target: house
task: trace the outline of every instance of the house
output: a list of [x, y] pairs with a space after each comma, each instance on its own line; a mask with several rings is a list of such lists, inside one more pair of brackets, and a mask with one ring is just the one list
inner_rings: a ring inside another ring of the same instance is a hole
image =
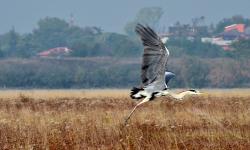
[[232, 40], [230, 41], [234, 40], [238, 40], [244, 38], [244, 33], [240, 32], [237, 30], [231, 30], [229, 31], [223, 32], [218, 35], [217, 36], [217, 37], [221, 37], [225, 40]]
[[245, 24], [232, 24], [234, 25], [226, 26], [224, 30], [225, 32], [229, 32], [234, 30], [239, 32], [242, 33], [245, 31]]
[[169, 35], [172, 37], [195, 37], [199, 36], [208, 35], [208, 27], [206, 26], [192, 26], [188, 24], [182, 24], [184, 25], [178, 24], [174, 26], [170, 26], [169, 29]]
[[201, 41], [204, 43], [209, 43], [220, 46], [222, 48], [225, 50], [231, 50], [233, 49], [229, 46], [234, 42], [231, 40], [224, 40], [223, 38], [219, 37], [216, 38], [216, 37], [212, 38], [201, 38]]
[[247, 32], [249, 29], [246, 30], [245, 25], [246, 24], [231, 24], [233, 25], [227, 26], [224, 28], [224, 32], [223, 32], [217, 36], [223, 37], [222, 38], [225, 40], [236, 40], [247, 39], [249, 38], [249, 34], [247, 34]]
[[250, 30], [249, 26], [247, 29], [245, 26], [245, 24], [233, 24], [229, 26], [224, 27], [224, 32], [223, 32], [211, 38], [209, 38], [205, 37], [200, 40], [205, 43], [209, 43], [217, 45], [221, 47], [225, 50], [233, 50], [233, 48], [231, 46], [233, 42], [238, 41], [244, 39], [250, 39]]
[[69, 54], [72, 50], [66, 47], [58, 47], [50, 49], [49, 49], [41, 52], [37, 54], [37, 56], [42, 57], [58, 57], [65, 56], [69, 55]]

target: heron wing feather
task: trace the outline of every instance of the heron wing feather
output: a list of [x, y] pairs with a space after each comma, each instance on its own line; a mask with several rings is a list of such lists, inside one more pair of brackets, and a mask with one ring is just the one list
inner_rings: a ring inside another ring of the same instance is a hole
[[165, 85], [164, 77], [166, 68], [167, 60], [169, 54], [166, 49], [159, 36], [149, 27], [142, 26], [141, 24], [138, 24], [135, 31], [138, 33], [143, 43], [144, 48], [143, 59], [141, 69], [141, 76], [142, 84], [144, 87], [149, 85], [149, 83], [151, 87], [154, 83], [158, 85], [162, 84]]

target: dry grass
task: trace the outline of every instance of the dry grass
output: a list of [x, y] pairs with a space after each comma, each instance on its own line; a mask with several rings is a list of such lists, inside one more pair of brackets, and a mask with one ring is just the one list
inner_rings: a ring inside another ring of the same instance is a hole
[[[249, 149], [250, 145], [250, 95], [247, 89], [233, 93], [230, 89], [225, 91], [221, 90], [212, 95], [210, 90], [204, 90], [208, 93], [200, 97], [191, 97], [181, 102], [177, 102], [167, 98], [161, 98], [144, 105], [137, 110], [131, 119], [128, 126], [123, 126], [124, 119], [133, 107], [135, 103], [126, 96], [128, 90], [122, 90], [116, 91], [110, 90], [100, 91], [66, 91], [60, 90], [48, 92], [44, 90], [40, 91], [1, 91], [0, 102], [0, 149], [198, 149]], [[101, 96], [95, 99], [96, 95]], [[116, 95], [111, 98], [111, 94]]]
[[109, 89], [103, 90], [104, 89], [86, 90], [42, 90], [41, 89], [37, 90], [0, 90], [0, 98], [5, 99], [13, 99], [17, 98], [21, 95], [24, 95], [31, 98], [38, 99], [47, 99], [66, 98], [89, 98], [104, 97], [108, 97], [117, 98], [124, 97], [128, 96], [129, 90], [122, 89], [118, 90]]

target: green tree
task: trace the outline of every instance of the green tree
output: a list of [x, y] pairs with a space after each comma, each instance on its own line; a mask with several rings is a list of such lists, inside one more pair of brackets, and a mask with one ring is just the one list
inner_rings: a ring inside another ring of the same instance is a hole
[[1, 36], [0, 37], [0, 48], [3, 56], [4, 55], [6, 57], [11, 57], [15, 56], [16, 52], [18, 49], [18, 44], [21, 38], [21, 36], [16, 32], [14, 28], [12, 29], [8, 32], [4, 34]]
[[24, 58], [28, 58], [36, 55], [36, 51], [37, 47], [36, 46], [37, 44], [33, 41], [32, 36], [32, 34], [26, 34], [22, 36], [18, 44], [18, 49], [16, 53], [16, 56], [19, 57]]
[[132, 39], [125, 35], [114, 33], [104, 33], [99, 35], [85, 36], [79, 39], [72, 40], [71, 46], [70, 46], [74, 51], [72, 52], [72, 56], [84, 57], [89, 56], [108, 56], [123, 57], [127, 57], [131, 56], [134, 57], [139, 55], [140, 53], [139, 43], [136, 42]]
[[148, 7], [146, 8], [142, 8], [138, 13], [136, 17], [136, 20], [140, 22], [141, 23], [146, 24], [150, 26], [155, 27], [157, 26], [164, 12], [163, 12], [162, 8], [158, 7]]
[[137, 23], [139, 23], [143, 24], [148, 25], [153, 28], [157, 28], [157, 26], [164, 12], [163, 12], [162, 8], [158, 7], [145, 7], [147, 8], [142, 8], [137, 14], [134, 20], [130, 22], [128, 22], [124, 28], [125, 32], [129, 35], [132, 36], [136, 35], [135, 34], [134, 30]]
[[236, 58], [239, 57], [237, 58], [241, 57], [250, 58], [250, 41], [249, 39], [247, 40], [241, 40], [234, 43], [233, 43], [232, 47], [233, 46], [235, 50], [231, 52], [235, 55], [232, 55]]
[[133, 22], [128, 22], [125, 26], [124, 28], [125, 32], [128, 36], [134, 37], [136, 35], [135, 30], [135, 26], [136, 28], [137, 22], [135, 21], [131, 21]]
[[32, 38], [33, 41], [36, 45], [36, 50], [34, 51], [40, 51], [45, 50], [49, 48], [64, 46], [66, 45], [67, 35], [68, 37], [69, 24], [65, 21], [61, 19], [57, 18], [53, 18], [47, 17], [45, 19], [41, 19], [38, 23], [38, 28], [33, 31]]
[[105, 33], [98, 37], [97, 42], [100, 42], [106, 50], [108, 52], [113, 56], [124, 57], [135, 57], [139, 55], [141, 50], [139, 44], [140, 43], [138, 43], [129, 37], [125, 35], [114, 33]]
[[200, 39], [196, 39], [192, 41], [188, 40], [185, 38], [171, 38], [167, 43], [167, 47], [170, 47], [174, 49], [170, 52], [174, 54], [172, 55], [178, 57], [186, 55], [193, 56], [197, 56], [205, 58], [224, 57], [226, 56], [226, 52], [221, 48], [218, 46], [212, 44], [206, 43], [202, 43]]

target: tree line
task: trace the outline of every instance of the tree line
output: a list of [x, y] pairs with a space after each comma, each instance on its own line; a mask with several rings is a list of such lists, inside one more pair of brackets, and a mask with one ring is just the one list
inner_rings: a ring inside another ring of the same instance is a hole
[[[62, 19], [53, 17], [47, 17], [38, 21], [37, 26], [31, 33], [21, 34], [16, 32], [14, 28], [0, 36], [0, 88], [90, 88], [117, 87], [122, 88], [140, 84], [140, 60], [143, 49], [141, 42], [134, 32], [134, 27], [137, 22], [141, 22], [149, 25], [157, 29], [159, 20], [164, 12], [159, 8], [156, 7], [152, 8], [143, 8], [137, 15], [134, 20], [130, 21], [125, 27], [125, 34], [106, 32], [99, 27], [81, 27], [73, 25]], [[169, 61], [168, 70], [177, 74], [176, 78], [170, 82], [170, 87], [200, 87], [198, 88], [213, 87], [225, 88], [232, 87], [250, 87], [250, 64], [249, 60], [250, 54], [250, 40], [241, 40], [232, 44], [234, 51], [224, 51], [221, 47], [207, 43], [202, 43], [199, 38], [191, 40], [182, 37], [169, 39], [166, 45], [170, 51], [171, 56]], [[73, 50], [68, 58], [42, 58], [36, 57], [39, 52], [52, 48], [63, 46], [67, 47]], [[221, 20], [218, 24], [214, 26], [214, 33], [221, 32], [224, 26], [234, 23], [245, 23], [249, 25], [249, 19], [240, 17], [233, 17]]]
[[[37, 26], [31, 33], [22, 34], [17, 33], [14, 28], [4, 34], [0, 35], [0, 58], [8, 58], [12, 57], [19, 58], [30, 58], [36, 56], [39, 52], [57, 47], [67, 47], [73, 50], [70, 56], [75, 57], [93, 57], [100, 56], [123, 57], [139, 57], [142, 52], [142, 46], [138, 36], [135, 36], [134, 28], [136, 23], [140, 22], [151, 25], [156, 28], [160, 18], [163, 13], [161, 9], [153, 7], [154, 8], [143, 9], [139, 12], [135, 20], [128, 23], [125, 27], [126, 34], [113, 33], [109, 32], [104, 32], [101, 28], [93, 26], [94, 27], [82, 27], [70, 25], [67, 21], [57, 18], [47, 17], [38, 21]], [[249, 43], [250, 40], [238, 41], [233, 44], [235, 51], [226, 52], [218, 46], [201, 42], [200, 38], [196, 38], [193, 40], [188, 40], [182, 37], [178, 38], [173, 38], [168, 41], [167, 46], [174, 50], [173, 51], [174, 57], [179, 57], [183, 55], [205, 57], [213, 58], [214, 57], [233, 57], [237, 56], [245, 57], [249, 50], [249, 45], [243, 43]], [[231, 18], [224, 19], [217, 24], [213, 32], [218, 32], [222, 30], [223, 27], [232, 23], [246, 23], [247, 26], [250, 25], [250, 20], [240, 17], [233, 17]]]
[[[99, 58], [83, 59], [44, 59], [40, 58], [38, 59], [32, 58], [34, 59], [8, 59], [0, 60], [0, 88], [130, 88], [131, 86], [140, 85], [140, 69], [141, 61], [135, 58], [129, 60], [127, 59], [104, 58], [100, 59]], [[170, 58], [168, 64], [167, 70], [175, 73], [176, 77], [171, 80], [169, 86], [172, 88], [216, 88], [250, 87], [250, 63], [249, 59], [236, 60], [231, 58], [208, 58], [204, 59], [197, 57], [192, 57], [186, 56], [181, 58]]]
[[56, 18], [47, 17], [38, 21], [38, 27], [31, 32], [33, 33], [24, 34], [22, 35], [16, 32], [14, 28], [8, 32], [4, 34], [0, 35], [0, 57], [5, 58], [12, 57], [27, 58], [34, 57], [38, 53], [45, 50], [57, 47], [68, 47], [74, 51], [71, 54], [72, 57], [80, 57], [103, 56], [113, 56], [118, 57], [139, 55], [140, 49], [139, 50], [140, 45], [128, 36], [116, 33], [103, 32], [101, 28], [95, 27], [87, 27], [71, 26], [69, 23], [62, 19]]

